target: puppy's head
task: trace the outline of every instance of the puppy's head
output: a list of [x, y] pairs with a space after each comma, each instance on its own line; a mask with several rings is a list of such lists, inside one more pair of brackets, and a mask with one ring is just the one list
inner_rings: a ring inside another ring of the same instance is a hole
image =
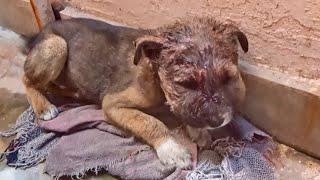
[[187, 124], [197, 127], [217, 127], [229, 123], [233, 117], [235, 110], [243, 100], [245, 95], [245, 87], [237, 66], [238, 62], [238, 41], [244, 51], [248, 52], [248, 42], [246, 37], [236, 26], [220, 24], [211, 20], [199, 20], [188, 25], [182, 24], [177, 24], [165, 28], [159, 29], [157, 34], [143, 37], [136, 40], [136, 51], [133, 63], [138, 64], [142, 56], [148, 57], [152, 62], [156, 68], [164, 94], [165, 94], [168, 105], [170, 105], [172, 112], [184, 119]]

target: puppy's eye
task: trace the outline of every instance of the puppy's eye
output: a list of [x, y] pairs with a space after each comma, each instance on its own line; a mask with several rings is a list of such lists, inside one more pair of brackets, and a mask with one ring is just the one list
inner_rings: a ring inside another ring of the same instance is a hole
[[226, 72], [226, 76], [225, 74], [221, 81], [222, 85], [223, 83], [224, 85], [229, 83], [232, 78], [233, 77], [230, 77]]
[[199, 84], [196, 80], [190, 79], [191, 80], [187, 80], [178, 82], [177, 83], [186, 88], [190, 89], [194, 89], [198, 88]]
[[199, 77], [198, 69], [195, 64], [192, 63], [186, 60], [186, 58], [182, 56], [179, 56], [179, 57], [175, 59], [175, 64], [172, 68], [173, 72], [173, 80], [176, 84], [180, 84], [179, 85], [189, 89], [196, 89], [199, 85]]
[[175, 64], [177, 65], [181, 65], [189, 63], [185, 60], [185, 58], [181, 56], [182, 57], [179, 57], [175, 59]]
[[195, 74], [181, 73], [183, 74], [176, 74], [173, 79], [174, 81], [175, 82], [180, 85], [186, 88], [192, 89], [196, 89], [199, 85], [199, 83], [198, 79], [197, 79]]

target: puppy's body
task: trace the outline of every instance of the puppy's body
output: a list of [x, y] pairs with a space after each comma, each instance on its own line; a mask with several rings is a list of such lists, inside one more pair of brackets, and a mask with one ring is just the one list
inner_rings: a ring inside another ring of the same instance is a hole
[[[48, 25], [37, 38], [35, 45], [50, 35], [53, 34], [63, 38], [67, 44], [67, 57], [64, 68], [57, 78], [52, 81], [53, 84], [66, 87], [74, 92], [73, 93], [84, 100], [94, 103], [102, 103], [103, 98], [106, 93], [114, 93], [122, 91], [132, 84], [138, 73], [138, 67], [132, 64], [132, 59], [135, 48], [133, 43], [136, 39], [145, 34], [140, 30], [132, 29], [124, 27], [117, 27], [93, 20], [85, 19], [75, 19], [71, 21], [59, 21]], [[37, 60], [29, 58], [25, 65], [25, 75], [32, 77], [32, 72], [28, 72], [33, 70]], [[50, 66], [52, 62], [49, 59], [46, 65]]]
[[191, 165], [189, 152], [171, 137], [166, 126], [159, 120], [150, 114], [149, 111], [167, 102], [172, 112], [193, 126], [202, 127], [208, 126], [215, 127], [225, 124], [231, 120], [234, 108], [244, 97], [244, 86], [237, 68], [237, 47], [236, 38], [240, 41], [242, 48], [246, 51], [248, 47], [247, 40], [243, 33], [233, 26], [218, 24], [211, 20], [207, 21], [200, 20], [197, 24], [191, 26], [179, 24], [156, 30], [140, 30], [123, 27], [119, 27], [88, 19], [73, 19], [51, 23], [44, 28], [33, 43], [24, 68], [25, 73], [24, 82], [28, 99], [38, 117], [45, 120], [51, 119], [59, 115], [56, 107], [48, 101], [44, 95], [46, 91], [73, 97], [80, 100], [101, 105], [108, 120], [115, 125], [125, 130], [129, 131], [155, 148], [160, 159], [164, 163], [178, 167], [185, 168]]

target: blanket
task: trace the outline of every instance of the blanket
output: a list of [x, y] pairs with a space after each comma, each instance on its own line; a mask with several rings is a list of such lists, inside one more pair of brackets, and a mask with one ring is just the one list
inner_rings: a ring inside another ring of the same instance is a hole
[[[194, 162], [194, 170], [186, 171], [165, 166], [159, 161], [155, 152], [151, 147], [141, 142], [132, 136], [109, 124], [104, 119], [103, 114], [101, 109], [94, 105], [79, 106], [79, 105], [60, 106], [61, 113], [58, 117], [50, 121], [41, 121], [37, 124], [35, 116], [31, 108], [27, 109], [18, 119], [15, 126], [10, 130], [6, 132], [0, 133], [1, 136], [9, 136], [17, 134], [16, 138], [13, 140], [7, 149], [2, 155], [7, 161], [7, 165], [19, 168], [26, 168], [37, 165], [45, 160], [45, 172], [51, 176], [57, 178], [64, 176], [68, 176], [80, 178], [86, 175], [89, 171], [97, 173], [104, 171], [115, 177], [123, 179], [275, 179], [273, 167], [264, 156], [264, 152], [268, 151], [272, 146], [272, 140], [269, 136], [256, 128], [242, 118], [238, 118], [234, 123], [229, 126], [235, 137], [227, 136], [214, 139], [210, 149], [204, 150], [197, 152], [196, 145], [187, 138], [182, 128], [173, 129], [173, 133], [179, 141], [187, 147], [192, 154]], [[214, 133], [212, 137], [217, 137]], [[255, 140], [259, 138], [259, 142]]]

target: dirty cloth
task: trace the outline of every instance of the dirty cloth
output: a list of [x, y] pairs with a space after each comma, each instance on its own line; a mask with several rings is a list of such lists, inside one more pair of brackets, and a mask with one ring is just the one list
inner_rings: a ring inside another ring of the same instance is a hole
[[56, 145], [58, 140], [59, 140], [60, 136], [55, 133], [51, 132], [45, 133], [43, 129], [41, 128], [35, 123], [36, 117], [31, 107], [30, 107], [22, 113], [18, 118], [15, 125], [8, 130], [4, 132], [0, 132], [0, 137], [10, 137], [16, 135], [16, 137], [11, 141], [9, 145], [3, 153], [0, 153], [1, 160], [6, 158], [8, 166], [24, 169], [37, 165], [45, 160], [50, 150]]
[[[183, 171], [179, 169], [175, 169], [162, 165], [158, 159], [155, 152], [149, 146], [144, 144], [104, 121], [102, 111], [92, 104], [87, 106], [60, 108], [63, 112], [56, 118], [52, 121], [40, 122], [38, 127], [35, 122], [36, 120], [31, 108], [27, 109], [18, 119], [16, 125], [10, 130], [0, 134], [2, 136], [9, 136], [17, 133], [17, 137], [12, 142], [5, 153], [3, 153], [7, 160], [7, 165], [22, 168], [27, 168], [36, 165], [46, 159], [45, 171], [53, 177], [70, 176], [79, 178], [85, 175], [89, 170], [97, 173], [103, 170], [114, 176], [123, 179], [215, 179], [274, 179], [273, 168], [264, 156], [264, 152], [268, 151], [270, 147], [271, 139], [268, 135], [257, 129], [245, 120], [240, 117], [230, 125], [228, 132], [233, 131], [233, 136], [240, 140], [228, 137], [218, 138], [212, 143], [210, 150], [205, 150], [200, 152], [197, 167], [191, 171]], [[195, 160], [197, 155], [195, 145], [185, 140], [179, 141], [185, 144], [192, 153]], [[184, 139], [182, 136], [177, 139]]]
[[[171, 168], [160, 163], [154, 150], [149, 146], [138, 141], [132, 136], [127, 135], [126, 133], [105, 122], [102, 110], [92, 105], [88, 105], [72, 109], [64, 112], [52, 121], [42, 122], [41, 127], [51, 132], [61, 133], [65, 134], [51, 151], [48, 156], [46, 162], [45, 171], [50, 175], [58, 177], [65, 175], [74, 175], [78, 177], [83, 175], [89, 170], [97, 171], [104, 169], [111, 175], [125, 179], [179, 179], [183, 174], [182, 170]], [[193, 148], [195, 150], [189, 149], [192, 151], [196, 150], [196, 145], [191, 142], [187, 145], [184, 140], [186, 146]]]
[[[159, 160], [154, 150], [149, 146], [128, 135], [124, 132], [109, 124], [105, 120], [101, 109], [94, 105], [89, 105], [71, 108], [64, 107], [61, 109], [70, 109], [60, 113], [58, 117], [50, 121], [40, 121], [38, 127], [35, 122], [36, 120], [31, 108], [27, 109], [18, 119], [15, 127], [11, 130], [0, 135], [7, 136], [17, 133], [17, 137], [10, 145], [5, 155], [7, 159], [7, 165], [19, 168], [27, 168], [36, 165], [46, 159], [44, 171], [51, 176], [57, 178], [64, 176], [71, 176], [77, 178], [83, 177], [89, 171], [94, 172], [107, 171], [110, 175], [124, 179], [184, 179], [187, 172], [180, 169], [177, 169], [163, 165]], [[184, 137], [178, 137], [185, 146], [196, 155], [196, 145]], [[181, 136], [181, 133], [173, 131], [173, 135], [177, 136]]]
[[229, 131], [236, 132], [233, 136], [241, 139], [241, 141], [236, 140], [232, 137], [228, 136], [224, 138], [217, 138], [211, 145], [210, 150], [201, 151], [198, 156], [198, 163], [195, 169], [187, 174], [186, 179], [189, 180], [199, 180], [197, 179], [206, 180], [275, 180], [276, 176], [272, 159], [270, 159], [270, 155], [276, 147], [270, 136], [259, 130], [239, 116], [236, 121], [231, 122], [229, 125]]

